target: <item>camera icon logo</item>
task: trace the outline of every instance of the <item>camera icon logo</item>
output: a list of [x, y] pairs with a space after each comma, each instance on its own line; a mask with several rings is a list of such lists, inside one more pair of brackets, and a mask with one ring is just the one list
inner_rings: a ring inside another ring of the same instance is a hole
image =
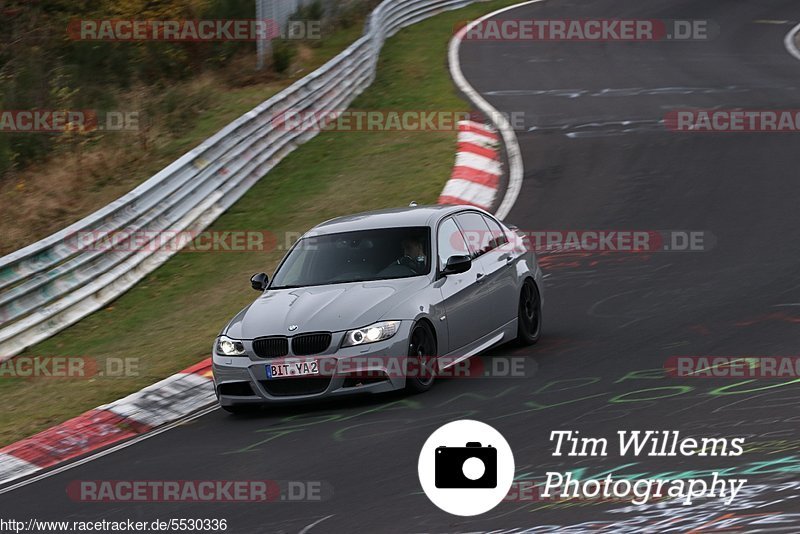
[[423, 446], [419, 456], [418, 473], [423, 490], [432, 503], [448, 513], [461, 516], [472, 516], [487, 512], [496, 506], [506, 497], [513, 482], [515, 468], [513, 454], [507, 442], [499, 432], [487, 424], [472, 420], [461, 420], [445, 424], [430, 435]]
[[439, 446], [435, 452], [435, 487], [440, 488], [495, 488], [497, 484], [497, 450], [490, 446], [482, 447], [480, 442], [468, 442], [465, 447], [453, 447]]

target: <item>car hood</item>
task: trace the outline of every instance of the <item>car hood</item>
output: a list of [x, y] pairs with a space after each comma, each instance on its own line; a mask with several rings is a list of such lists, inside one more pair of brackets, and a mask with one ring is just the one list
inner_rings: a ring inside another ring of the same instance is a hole
[[[233, 319], [226, 330], [228, 336], [238, 339], [252, 339], [263, 336], [276, 335], [293, 335], [305, 332], [326, 331], [339, 331], [366, 326], [382, 319], [410, 319], [414, 317], [383, 317], [389, 312], [430, 283], [426, 276], [411, 278], [307, 287], [291, 289], [268, 290]], [[298, 325], [295, 331], [288, 330], [290, 325]]]

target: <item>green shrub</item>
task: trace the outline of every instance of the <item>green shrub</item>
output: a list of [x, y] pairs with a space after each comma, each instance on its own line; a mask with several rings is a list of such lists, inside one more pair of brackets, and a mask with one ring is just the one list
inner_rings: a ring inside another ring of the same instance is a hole
[[271, 42], [272, 46], [272, 52], [273, 68], [277, 73], [282, 74], [288, 71], [291, 65], [292, 60], [296, 52], [296, 50], [293, 44], [287, 40], [281, 39], [276, 39]]

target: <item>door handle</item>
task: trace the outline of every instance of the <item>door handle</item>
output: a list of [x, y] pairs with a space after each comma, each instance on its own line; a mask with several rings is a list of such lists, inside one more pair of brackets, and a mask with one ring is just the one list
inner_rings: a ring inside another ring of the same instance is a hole
[[477, 273], [476, 279], [476, 283], [480, 283], [483, 281], [484, 273]]

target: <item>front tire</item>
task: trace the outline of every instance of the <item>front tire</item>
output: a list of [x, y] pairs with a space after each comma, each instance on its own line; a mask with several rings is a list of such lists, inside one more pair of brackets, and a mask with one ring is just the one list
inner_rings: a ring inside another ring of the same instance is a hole
[[540, 295], [535, 283], [531, 279], [527, 279], [524, 283], [521, 291], [518, 312], [518, 331], [516, 340], [519, 345], [528, 346], [535, 344], [539, 341], [541, 334], [541, 326], [542, 320]]
[[435, 377], [434, 369], [436, 364], [436, 340], [432, 329], [428, 323], [423, 321], [418, 323], [413, 326], [409, 337], [409, 348], [408, 353], [409, 363], [413, 362], [417, 369], [414, 375], [406, 378], [406, 389], [415, 393], [419, 393], [427, 391], [432, 387]]

